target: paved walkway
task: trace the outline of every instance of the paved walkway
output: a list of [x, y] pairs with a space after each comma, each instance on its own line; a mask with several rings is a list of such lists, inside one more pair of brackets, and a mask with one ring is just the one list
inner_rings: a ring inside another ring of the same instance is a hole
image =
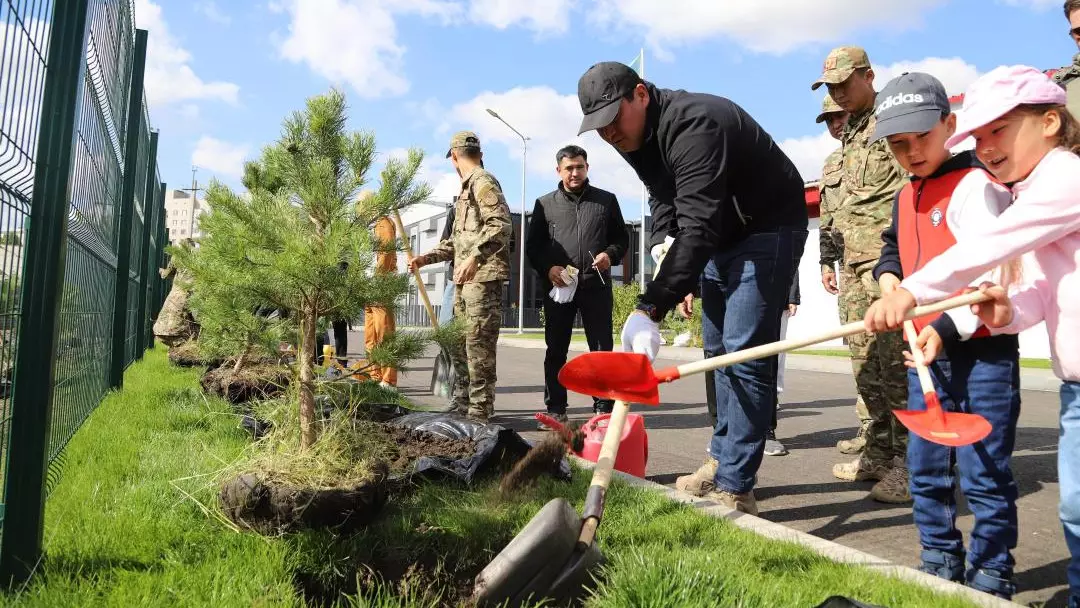
[[[866, 497], [872, 483], [849, 483], [832, 478], [831, 466], [847, 457], [835, 450], [837, 440], [852, 436], [856, 430], [853, 402], [854, 386], [848, 362], [840, 357], [788, 356], [786, 390], [779, 415], [778, 436], [791, 452], [783, 457], [766, 457], [759, 473], [759, 484], [756, 490], [761, 517], [905, 565], [918, 565], [919, 544], [909, 508], [877, 504]], [[1040, 369], [1024, 375], [1023, 386], [1043, 389], [1025, 390], [1013, 466], [1020, 488], [1020, 541], [1015, 553], [1019, 603], [1064, 607], [1067, 551], [1057, 513], [1058, 493], [1056, 462], [1058, 398], [1055, 385]], [[647, 478], [670, 487], [677, 476], [691, 472], [702, 462], [711, 432], [706, 412], [703, 379], [698, 376], [666, 385], [660, 390], [664, 404], [655, 408], [635, 406], [634, 411], [645, 414], [650, 444]], [[504, 336], [500, 341], [495, 422], [516, 429], [531, 440], [538, 436], [532, 414], [543, 409], [543, 341]], [[401, 378], [401, 389], [419, 404], [446, 406], [430, 395], [431, 358], [418, 360]], [[663, 347], [657, 366], [676, 364], [681, 360], [700, 358], [700, 350]], [[591, 414], [591, 398], [571, 393], [569, 415], [586, 420]], [[969, 511], [962, 505], [959, 524], [966, 536], [973, 522]], [[351, 352], [362, 349], [362, 336], [354, 333], [350, 336]]]

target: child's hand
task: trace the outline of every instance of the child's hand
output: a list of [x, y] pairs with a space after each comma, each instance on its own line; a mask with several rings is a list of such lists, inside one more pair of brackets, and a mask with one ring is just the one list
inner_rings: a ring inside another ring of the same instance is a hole
[[910, 292], [902, 288], [896, 288], [891, 294], [882, 297], [869, 308], [864, 318], [866, 330], [873, 333], [895, 330], [901, 326], [907, 313], [915, 307], [916, 301]]
[[892, 273], [883, 273], [878, 280], [879, 287], [883, 296], [891, 295], [898, 287], [900, 283], [900, 279]]
[[[923, 361], [924, 365], [930, 365], [940, 353], [943, 346], [943, 342], [937, 331], [932, 326], [926, 325], [916, 338], [916, 345], [922, 353]], [[904, 355], [906, 360], [905, 365], [910, 368], [916, 368], [914, 356], [910, 351], [904, 351]]]
[[[1013, 314], [1012, 307], [1005, 287], [988, 282], [984, 282], [979, 286], [978, 290], [993, 297], [992, 301], [976, 303], [970, 306], [971, 312], [977, 316], [984, 325], [991, 328], [998, 328], [1006, 326], [1012, 322]], [[973, 288], [968, 288], [965, 292], [966, 294], [977, 290]]]

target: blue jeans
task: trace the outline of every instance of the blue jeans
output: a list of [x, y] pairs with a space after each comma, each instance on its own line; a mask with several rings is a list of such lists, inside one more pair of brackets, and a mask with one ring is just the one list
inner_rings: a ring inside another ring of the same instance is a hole
[[455, 298], [456, 286], [452, 283], [448, 281], [444, 288], [442, 302], [440, 308], [438, 321], [440, 326], [449, 324], [453, 318], [453, 313]]
[[1080, 382], [1063, 382], [1060, 391], [1061, 406], [1058, 457], [1058, 470], [1060, 493], [1059, 514], [1063, 524], [1066, 542], [1072, 556], [1066, 573], [1073, 601], [1080, 605], [1080, 462], [1077, 457], [1080, 452]]
[[[957, 481], [974, 516], [974, 523], [967, 553], [971, 571], [988, 570], [1007, 580], [1011, 577], [1015, 562], [1011, 553], [1018, 541], [1017, 499], [1018, 488], [1010, 467], [1021, 403], [1018, 342], [1015, 336], [1000, 336], [950, 344], [929, 368], [943, 411], [979, 414], [993, 426], [990, 435], [974, 445], [953, 448], [930, 442], [913, 433], [909, 435], [907, 454], [914, 519], [919, 532], [925, 562], [941, 562], [927, 557], [942, 552], [954, 557], [953, 563], [961, 570], [950, 576], [961, 574], [965, 554], [963, 538], [956, 526], [957, 507], [954, 494]], [[909, 368], [907, 410], [926, 411], [926, 405], [916, 370]], [[958, 480], [953, 474], [953, 464], [957, 466]]]
[[[716, 252], [706, 266], [701, 282], [701, 297], [703, 316], [703, 339], [706, 356], [715, 356], [777, 341], [780, 335], [780, 311], [787, 303], [788, 294], [800, 261], [807, 236], [807, 230], [781, 229], [775, 232], [752, 234], [729, 248]], [[763, 457], [766, 432], [770, 429], [777, 400], [777, 355], [727, 367], [715, 372], [717, 419], [709, 449], [710, 454], [720, 463], [715, 478], [717, 490], [740, 494], [753, 490], [755, 477]]]

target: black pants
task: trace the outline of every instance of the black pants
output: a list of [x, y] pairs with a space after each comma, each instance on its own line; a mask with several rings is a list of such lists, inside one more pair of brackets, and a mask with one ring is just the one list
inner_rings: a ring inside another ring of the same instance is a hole
[[[344, 320], [336, 320], [332, 322], [332, 328], [336, 352], [336, 358], [341, 362], [345, 362], [347, 358], [348, 336], [348, 321]], [[325, 363], [323, 355], [323, 346], [327, 343], [325, 333], [323, 332], [316, 335], [316, 365], [324, 365]]]
[[[566, 362], [576, 313], [580, 312], [590, 351], [611, 351], [613, 347], [613, 323], [612, 318], [613, 300], [611, 286], [601, 286], [597, 288], [578, 289], [572, 302], [565, 304], [556, 303], [547, 295], [544, 300], [546, 354], [544, 363], [545, 373], [545, 405], [549, 413], [565, 414], [567, 407], [567, 389], [558, 382], [558, 373]], [[611, 413], [615, 401], [594, 398], [594, 410], [599, 413]]]

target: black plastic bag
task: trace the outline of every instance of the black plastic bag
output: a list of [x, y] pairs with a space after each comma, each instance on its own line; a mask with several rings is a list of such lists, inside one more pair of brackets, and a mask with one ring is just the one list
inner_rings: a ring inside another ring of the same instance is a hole
[[814, 608], [887, 608], [887, 607], [859, 602], [843, 596], [831, 596]]
[[[474, 478], [503, 462], [512, 463], [525, 456], [533, 446], [514, 430], [495, 424], [474, 422], [456, 414], [417, 412], [391, 418], [388, 423], [397, 426], [453, 439], [467, 439], [475, 442], [475, 453], [470, 457], [456, 460], [434, 457], [422, 457], [416, 460], [411, 470], [405, 475], [448, 476], [471, 484]], [[560, 463], [557, 478], [567, 480], [572, 476], [569, 462], [564, 458]]]

